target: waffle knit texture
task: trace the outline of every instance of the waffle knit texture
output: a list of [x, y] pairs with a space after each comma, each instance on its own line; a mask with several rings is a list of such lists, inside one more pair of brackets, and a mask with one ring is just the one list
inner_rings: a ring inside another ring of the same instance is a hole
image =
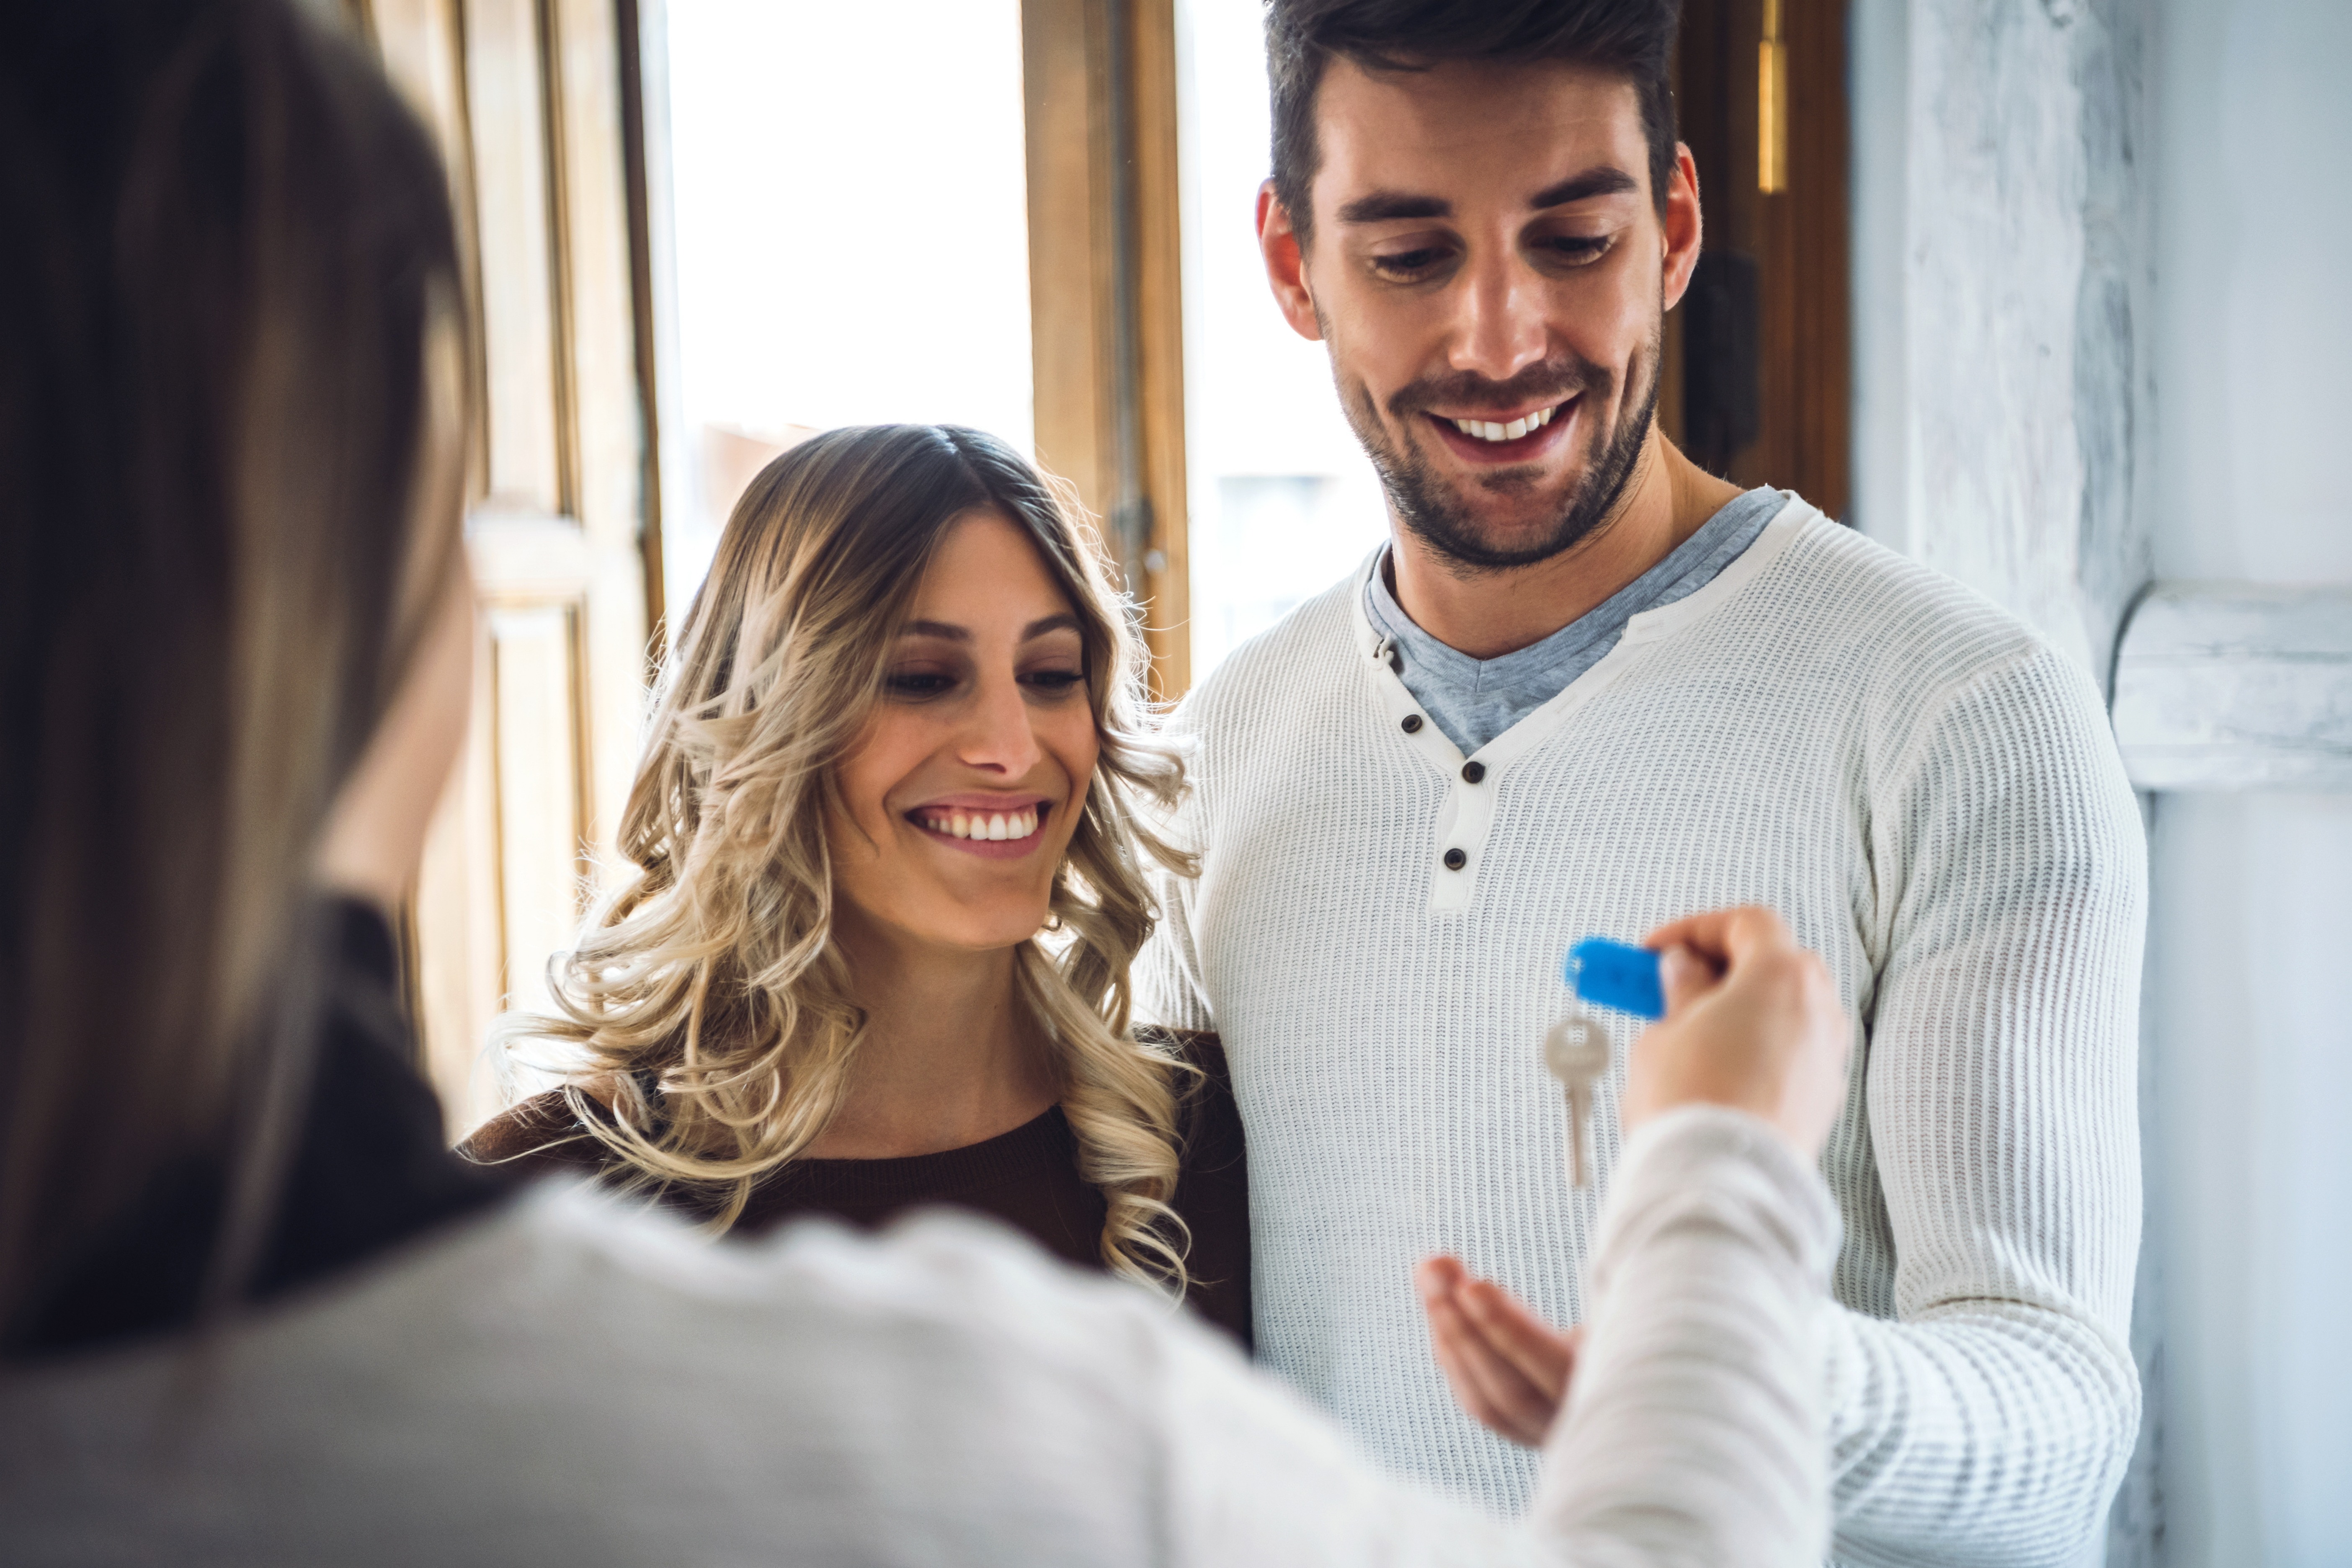
[[[1504, 1514], [1527, 1505], [1537, 1459], [1479, 1429], [1455, 1407], [1432, 1356], [1409, 1272], [1425, 1256], [1452, 1252], [1562, 1323], [1584, 1317], [1578, 1279], [1593, 1247], [1597, 1199], [1567, 1184], [1563, 1099], [1538, 1059], [1543, 1031], [1569, 1006], [1561, 955], [1588, 933], [1630, 940], [1689, 911], [1753, 901], [1775, 908], [1830, 965], [1856, 1028], [1850, 1100], [1822, 1161], [1846, 1226], [1822, 1370], [1842, 1563], [2074, 1562], [2096, 1534], [2137, 1431], [2140, 1392], [2126, 1338], [2140, 1213], [2135, 1079], [2146, 873], [2142, 827], [2094, 688], [2064, 658], [1982, 598], [1790, 501], [1751, 547], [1703, 590], [1633, 619], [1616, 647], [1567, 689], [1465, 762], [1390, 668], [1360, 605], [1370, 563], [1227, 658], [1175, 718], [1192, 768], [1181, 827], [1206, 857], [1198, 880], [1171, 879], [1138, 982], [1144, 1016], [1223, 1033], [1249, 1144], [1257, 1352], [1393, 1466]], [[1600, 1194], [1613, 1181], [1627, 1019], [1610, 1017], [1620, 1060], [1596, 1094]]]
[[1785, 493], [1761, 486], [1731, 500], [1667, 555], [1607, 600], [1534, 645], [1489, 659], [1475, 658], [1449, 647], [1417, 626], [1395, 600], [1386, 582], [1388, 551], [1365, 582], [1365, 610], [1375, 629], [1391, 638], [1391, 664], [1425, 714], [1466, 755], [1500, 736], [1606, 656], [1633, 616], [1680, 599], [1702, 587], [1747, 550], [1787, 502]]
[[1643, 1127], [1602, 1254], [1601, 1325], [1573, 1410], [1553, 1433], [1542, 1500], [1530, 1520], [1508, 1523], [1386, 1475], [1292, 1391], [1251, 1369], [1228, 1342], [1136, 1286], [1069, 1271], [980, 1219], [935, 1212], [867, 1240], [824, 1220], [800, 1220], [758, 1244], [709, 1246], [674, 1218], [552, 1182], [485, 1220], [451, 1228], [246, 1321], [198, 1358], [182, 1337], [0, 1371], [0, 1539], [8, 1563], [180, 1568], [646, 1563], [1188, 1568], [1370, 1564], [1658, 1568], [1727, 1562], [1797, 1568], [1817, 1562], [1827, 1527], [1818, 1386], [1803, 1373], [1823, 1312], [1837, 1218], [1821, 1179], [1752, 1117], [1698, 1106]]

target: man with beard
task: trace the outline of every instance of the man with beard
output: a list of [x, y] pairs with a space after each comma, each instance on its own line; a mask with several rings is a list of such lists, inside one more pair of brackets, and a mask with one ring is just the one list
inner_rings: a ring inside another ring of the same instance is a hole
[[[1527, 1499], [1539, 1438], [1568, 1384], [1597, 1204], [1564, 1176], [1565, 1112], [1538, 1044], [1570, 1003], [1559, 976], [1565, 950], [1589, 933], [1631, 938], [1687, 910], [1747, 901], [1772, 906], [1831, 963], [1856, 1035], [1852, 1095], [1822, 1160], [1848, 1230], [1823, 1363], [1842, 1562], [2053, 1562], [2077, 1558], [2099, 1528], [2137, 1429], [2139, 1393], [2126, 1339], [2139, 1212], [2134, 1077], [2145, 873], [2141, 826], [2091, 681], [2025, 627], [1966, 591], [1768, 488], [1743, 493], [1689, 463], [1655, 427], [1663, 314], [1681, 298], [1700, 247], [1699, 170], [1675, 139], [1666, 75], [1676, 0], [1271, 0], [1274, 174], [1259, 195], [1260, 242], [1276, 298], [1292, 328], [1327, 344], [1339, 398], [1386, 486], [1391, 538], [1373, 558], [1232, 657], [1187, 700], [1175, 725], [1192, 751], [1186, 830], [1204, 857], [1198, 879], [1172, 879], [1139, 987], [1145, 1014], [1223, 1035], [1249, 1139], [1258, 1351], [1393, 1464], [1506, 1512]], [[1616, 1076], [1599, 1085], [1593, 1130], [1602, 1191], [1617, 1158]]]

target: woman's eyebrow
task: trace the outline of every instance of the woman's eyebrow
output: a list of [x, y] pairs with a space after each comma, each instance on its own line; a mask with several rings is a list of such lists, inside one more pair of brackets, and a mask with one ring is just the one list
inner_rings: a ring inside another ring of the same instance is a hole
[[[973, 635], [968, 628], [949, 623], [928, 620], [916, 620], [906, 623], [898, 635], [929, 637], [959, 642], [971, 642]], [[1079, 630], [1079, 623], [1074, 613], [1065, 612], [1033, 621], [1023, 628], [1019, 641], [1028, 641], [1059, 630]]]
[[927, 620], [914, 620], [904, 625], [898, 634], [901, 637], [929, 637], [961, 642], [971, 641], [971, 634], [968, 628], [947, 623]]

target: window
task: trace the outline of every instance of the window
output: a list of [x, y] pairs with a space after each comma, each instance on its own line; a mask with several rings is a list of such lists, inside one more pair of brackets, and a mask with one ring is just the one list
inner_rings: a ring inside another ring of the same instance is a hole
[[1376, 477], [1340, 412], [1322, 345], [1297, 338], [1276, 309], [1261, 265], [1253, 226], [1256, 190], [1269, 173], [1270, 117], [1259, 5], [1254, 0], [1181, 0], [1177, 7], [1190, 510], [1192, 677], [1197, 683], [1233, 648], [1341, 577], [1387, 535], [1385, 503]]
[[908, 0], [887, 9], [765, 0], [667, 0], [666, 37], [676, 316], [677, 431], [665, 455], [674, 508], [663, 521], [666, 604], [680, 616], [708, 567], [729, 508], [759, 467], [801, 435], [841, 425], [899, 421], [969, 424], [1032, 449], [1032, 384], [1020, 0]]

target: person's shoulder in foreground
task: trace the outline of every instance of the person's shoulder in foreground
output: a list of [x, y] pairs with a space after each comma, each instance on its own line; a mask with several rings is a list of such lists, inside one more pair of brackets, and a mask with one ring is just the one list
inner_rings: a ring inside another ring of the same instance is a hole
[[[1248, 1367], [1225, 1342], [1129, 1285], [1072, 1274], [981, 1222], [934, 1214], [871, 1237], [806, 1221], [758, 1244], [709, 1247], [673, 1221], [576, 1186], [547, 1185], [499, 1211], [254, 1318], [192, 1362], [178, 1341], [19, 1371], [0, 1386], [0, 1530], [28, 1562], [390, 1562], [1225, 1563], [1557, 1561], [1563, 1537], [1640, 1538], [1599, 1499], [1551, 1499], [1552, 1543], [1451, 1507], [1368, 1467], [1328, 1423]], [[1835, 1217], [1817, 1177], [1769, 1126], [1743, 1113], [1702, 1106], [1661, 1118], [1645, 1141], [1650, 1179], [1629, 1183], [1628, 1242], [1657, 1256], [1660, 1226], [1737, 1230], [1765, 1296], [1795, 1310], [1817, 1297], [1835, 1247]], [[1777, 1506], [1741, 1525], [1798, 1543], [1819, 1537], [1818, 1468], [1791, 1440], [1788, 1471], [1741, 1493], [1770, 1492]], [[143, 1433], [174, 1443], [169, 1474], [120, 1463]], [[1741, 1452], [1758, 1443], [1741, 1401], [1727, 1399], [1717, 1431]], [[1794, 1360], [1752, 1377], [1764, 1395], [1810, 1386]], [[1633, 1392], [1612, 1432], [1639, 1434], [1644, 1396]], [[1650, 1454], [1651, 1483], [1680, 1485], [1672, 1462]]]

